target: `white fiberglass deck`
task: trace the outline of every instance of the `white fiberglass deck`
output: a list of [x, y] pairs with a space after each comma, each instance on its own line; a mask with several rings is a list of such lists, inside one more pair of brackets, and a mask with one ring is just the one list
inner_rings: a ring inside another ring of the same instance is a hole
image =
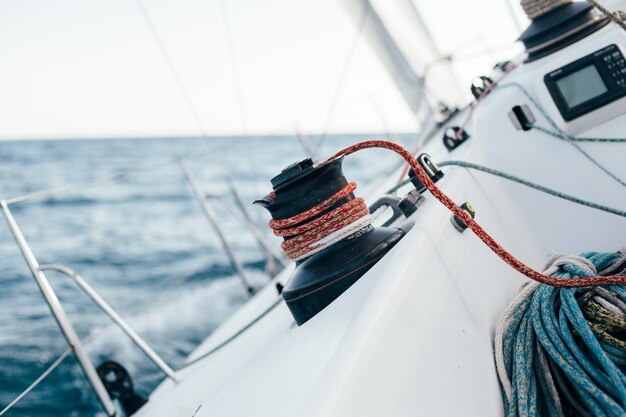
[[[163, 382], [137, 416], [145, 417], [272, 416], [327, 417], [366, 416], [500, 416], [503, 411], [492, 351], [492, 339], [496, 320], [526, 279], [506, 265], [469, 231], [461, 234], [450, 225], [450, 213], [426, 192], [426, 203], [410, 218], [416, 223], [408, 235], [361, 279], [323, 311], [299, 328], [283, 302], [227, 346], [180, 373], [181, 383]], [[626, 48], [626, 34], [611, 24], [590, 37], [548, 57], [517, 69], [477, 108], [467, 130], [472, 137], [451, 154], [442, 145], [439, 132], [425, 150], [437, 162], [452, 159], [472, 162], [495, 168], [581, 198], [621, 209], [626, 208], [626, 188], [605, 174], [568, 143], [537, 131], [516, 131], [507, 115], [513, 106], [528, 104], [537, 120], [536, 124], [550, 128], [550, 124], [518, 88], [505, 85], [517, 82], [542, 103], [550, 117], [563, 124], [542, 83], [543, 74], [614, 42]], [[476, 218], [499, 243], [533, 268], [541, 270], [550, 250], [577, 254], [586, 251], [614, 251], [626, 245], [626, 218], [580, 206], [484, 173], [449, 167], [437, 185], [458, 203], [470, 201], [476, 209]], [[279, 299], [274, 286], [270, 284], [201, 345], [190, 358], [202, 355], [242, 328]], [[625, 144], [581, 143], [582, 148], [619, 178], [626, 179]], [[605, 122], [600, 111], [585, 118], [586, 125], [576, 126], [577, 134], [589, 136], [623, 137], [626, 130], [626, 115]], [[396, 173], [366, 197], [369, 204], [395, 183]], [[348, 157], [344, 172], [350, 177], [349, 158], [359, 158], [358, 154]], [[285, 283], [293, 267], [278, 277]], [[465, 112], [450, 123], [461, 125]], [[362, 152], [389, 152], [381, 150], [367, 150]]]

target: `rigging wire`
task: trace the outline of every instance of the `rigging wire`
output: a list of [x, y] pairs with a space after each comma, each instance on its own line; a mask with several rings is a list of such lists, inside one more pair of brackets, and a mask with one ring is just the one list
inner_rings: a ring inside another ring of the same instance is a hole
[[[92, 187], [124, 178], [170, 166], [178, 164], [179, 158], [175, 158], [163, 163], [156, 164], [140, 168], [123, 171], [96, 179], [84, 182], [75, 183], [26, 194], [6, 199], [7, 205], [15, 204], [29, 201], [45, 199], [57, 195], [86, 188]], [[192, 158], [202, 158], [212, 155], [212, 153], [195, 154]]]
[[366, 24], [372, 7], [369, 0], [363, 1], [363, 7], [358, 26], [353, 39], [350, 45], [342, 68], [339, 77], [338, 82], [334, 91], [325, 121], [323, 133], [315, 149], [315, 153], [318, 154], [328, 135], [332, 118], [338, 104], [338, 100], [346, 80], [347, 75], [358, 45]]
[[205, 358], [210, 356], [220, 350], [224, 347], [232, 342], [240, 336], [266, 316], [278, 306], [283, 304], [283, 299], [280, 295], [274, 302], [258, 315], [232, 335], [207, 352], [187, 362], [180, 367], [179, 370], [186, 369], [192, 365], [197, 363]]
[[74, 350], [72, 346], [69, 346], [43, 373], [37, 378], [20, 394], [5, 407], [0, 411], [0, 416], [4, 415], [4, 414], [10, 410], [20, 401], [39, 385], [42, 381], [46, 379], [48, 375], [58, 367], [67, 357]]
[[224, 172], [224, 160], [220, 157], [221, 153], [214, 140], [210, 140], [208, 132], [205, 126], [199, 109], [192, 97], [175, 62], [164, 41], [160, 33], [156, 24], [142, 0], [134, 0], [147, 27], [153, 40], [157, 46], [160, 53], [181, 95], [201, 137], [207, 139], [206, 144]]
[[115, 174], [84, 182], [69, 184], [40, 191], [30, 193], [6, 199], [6, 204], [10, 205], [29, 201], [45, 199], [57, 195], [86, 188], [97, 186], [105, 183], [114, 181], [141, 173], [155, 170], [178, 163], [178, 158], [165, 163], [157, 164], [137, 169], [122, 171]]
[[184, 82], [180, 72], [177, 67], [174, 60], [161, 36], [155, 23], [144, 4], [142, 0], [134, 0], [139, 10], [142, 17], [148, 28], [152, 38], [157, 46], [162, 57], [165, 62], [168, 69], [192, 117], [201, 136], [206, 138], [208, 135], [202, 120], [201, 115]]
[[[135, 0], [170, 71], [202, 136], [207, 137], [206, 131], [199, 112], [188, 91], [178, 71], [147, 10], [141, 0]], [[439, 166], [456, 165], [476, 169], [493, 174], [574, 202], [620, 215], [625, 216], [626, 214], [622, 211], [584, 201], [532, 183], [528, 181], [491, 169], [460, 161], [446, 161]], [[161, 167], [170, 163], [142, 169], [123, 172], [98, 180], [56, 188], [47, 191], [29, 194], [7, 200], [7, 205], [41, 198], [122, 178], [131, 175]], [[328, 129], [353, 55], [368, 14], [370, 5], [368, 1], [360, 26], [359, 31], [352, 44], [328, 113], [323, 137], [318, 144], [318, 150], [326, 138]], [[55, 370], [74, 349], [70, 346], [22, 393], [0, 412], [0, 417], [4, 414], [36, 387], [53, 371]], [[280, 299], [250, 323], [210, 351], [203, 355], [185, 364], [183, 369], [212, 354], [229, 343], [262, 318], [280, 303]], [[534, 125], [532, 127], [558, 138], [571, 141], [618, 142], [623, 142], [625, 139], [577, 138], [554, 132]], [[245, 131], [246, 125], [242, 92], [236, 69], [234, 55], [231, 50], [231, 62], [236, 80], [241, 119]], [[592, 4], [625, 29], [626, 25], [601, 6], [597, 2], [590, 0]], [[225, 2], [222, 1], [227, 37], [232, 45], [232, 41], [228, 23], [228, 17]], [[471, 113], [476, 106], [472, 106], [467, 120], [471, 118]], [[537, 107], [541, 109], [538, 104], [534, 103]], [[616, 178], [620, 182], [625, 185], [622, 181]]]
[[[478, 57], [483, 56], [495, 50], [501, 50], [506, 48], [510, 48], [510, 44], [503, 44], [495, 47], [490, 51], [485, 48], [472, 52], [464, 54], [457, 54], [456, 51], [461, 48], [455, 48], [441, 58], [426, 63], [425, 66], [433, 66], [444, 62], [469, 60]], [[282, 134], [288, 134], [294, 130], [285, 126], [272, 131], [265, 136], [271, 137], [278, 136]], [[298, 119], [298, 122], [309, 121], [318, 118], [324, 114], [318, 111], [317, 111]], [[350, 97], [347, 104], [350, 104], [362, 101], [362, 98], [356, 98]], [[432, 133], [430, 129], [428, 133], [420, 136], [421, 137], [428, 138]], [[432, 131], [437, 131], [438, 126], [434, 125]], [[371, 101], [372, 96], [370, 91], [369, 97]], [[297, 126], [295, 122], [291, 124]], [[299, 128], [295, 131], [298, 132]]]
[[[21, 393], [5, 407], [0, 412], [0, 417], [10, 410], [33, 390], [51, 374], [74, 350], [72, 346], [68, 346], [66, 350], [36, 379]], [[172, 290], [182, 285], [190, 278], [206, 268], [206, 265], [202, 265], [191, 272], [174, 279], [155, 295], [142, 303], [139, 309], [140, 310], [160, 299], [166, 293], [171, 293]], [[86, 337], [82, 342], [84, 346], [88, 346], [93, 341], [107, 332], [110, 326], [106, 326], [98, 331]], [[250, 327], [263, 316], [268, 313], [264, 313], [252, 323], [250, 323], [230, 338], [231, 340], [223, 343], [224, 346], [233, 340]], [[163, 376], [162, 371], [157, 374]], [[187, 365], [180, 368], [184, 369]], [[216, 352], [218, 349], [214, 349]], [[138, 380], [142, 380], [140, 377]]]
[[246, 118], [244, 95], [236, 58], [233, 36], [228, 8], [227, 0], [222, 0], [220, 2], [225, 35], [228, 48], [229, 57], [235, 90], [236, 94], [241, 126], [244, 135], [248, 135], [247, 116]]

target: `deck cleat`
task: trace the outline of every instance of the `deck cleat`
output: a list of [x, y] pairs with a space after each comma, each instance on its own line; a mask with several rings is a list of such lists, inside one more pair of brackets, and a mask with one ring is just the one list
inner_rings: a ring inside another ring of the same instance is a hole
[[[439, 168], [436, 163], [434, 163], [429, 155], [425, 153], [423, 153], [417, 156], [417, 161], [429, 176], [432, 181], [436, 182], [444, 176], [443, 172]], [[415, 187], [417, 191], [421, 194], [427, 189], [418, 177], [412, 168], [408, 174], [411, 181]]]
[[461, 128], [462, 127], [454, 126], [446, 129], [443, 136], [443, 141], [444, 145], [448, 151], [452, 151], [466, 141], [470, 137], [466, 130]]

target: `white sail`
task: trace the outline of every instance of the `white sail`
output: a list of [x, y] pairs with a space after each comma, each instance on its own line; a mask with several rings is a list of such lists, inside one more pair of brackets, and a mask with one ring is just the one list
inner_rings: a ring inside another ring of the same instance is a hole
[[432, 114], [431, 107], [439, 102], [449, 105], [461, 104], [462, 96], [459, 90], [450, 64], [439, 51], [418, 12], [411, 0], [340, 0], [365, 36], [370, 45], [386, 68], [410, 108], [422, 122]]

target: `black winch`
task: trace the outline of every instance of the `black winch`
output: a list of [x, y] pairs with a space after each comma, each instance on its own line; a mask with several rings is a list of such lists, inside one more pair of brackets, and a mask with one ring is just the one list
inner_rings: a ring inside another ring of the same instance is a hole
[[[351, 286], [384, 256], [408, 231], [410, 224], [402, 228], [378, 227], [368, 225], [350, 235], [312, 255], [296, 262], [296, 270], [282, 290], [282, 295], [299, 326], [303, 324], [327, 306]], [[267, 209], [275, 220], [287, 219], [313, 208], [336, 194], [349, 185], [342, 171], [342, 158], [317, 164], [309, 158], [293, 164], [284, 169], [281, 173], [272, 179], [273, 194], [254, 202]], [[354, 193], [349, 193], [346, 197], [339, 200], [322, 212], [302, 223], [314, 220], [355, 199]]]
[[586, 1], [575, 2], [567, 1], [553, 1], [555, 8], [548, 7], [545, 12], [536, 12], [535, 0], [526, 0], [521, 3], [532, 23], [521, 35], [518, 40], [523, 43], [528, 54], [526, 62], [531, 62], [548, 55], [574, 43], [596, 31], [609, 23], [609, 19], [594, 13], [594, 7]]

